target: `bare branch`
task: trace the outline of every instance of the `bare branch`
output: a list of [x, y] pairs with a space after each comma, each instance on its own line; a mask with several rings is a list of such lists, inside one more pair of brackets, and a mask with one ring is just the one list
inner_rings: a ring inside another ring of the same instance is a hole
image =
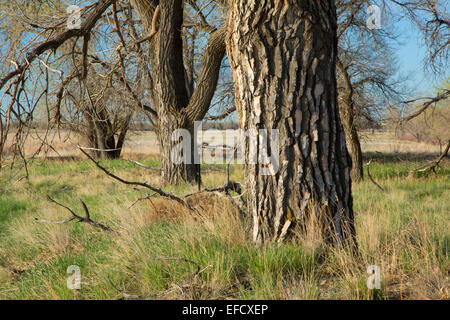
[[221, 120], [225, 118], [229, 115], [235, 111], [236, 111], [236, 107], [235, 106], [230, 108], [226, 110], [225, 111], [225, 112], [220, 115], [216, 116], [212, 116], [206, 117], [203, 119], [208, 120]]
[[167, 193], [160, 189], [152, 186], [146, 183], [140, 182], [134, 182], [125, 180], [115, 175], [99, 164], [99, 162], [92, 158], [89, 154], [79, 147], [80, 151], [85, 155], [101, 170], [109, 176], [118, 181], [124, 184], [129, 185], [135, 185], [147, 188], [155, 192], [161, 196], [178, 202], [192, 211], [199, 212], [182, 199], [172, 194]]
[[380, 190], [385, 191], [385, 189], [378, 184], [373, 178], [370, 173], [369, 167], [372, 161], [372, 160], [371, 158], [367, 164], [366, 163], [367, 169], [367, 174], [372, 183], [376, 185]]
[[39, 45], [26, 54], [25, 62], [21, 64], [14, 70], [10, 72], [0, 80], [0, 89], [2, 89], [7, 82], [16, 76], [22, 74], [38, 56], [49, 50], [55, 50], [57, 49], [70, 38], [85, 36], [90, 33], [92, 29], [105, 11], [115, 0], [100, 0], [95, 5], [95, 7], [92, 11], [86, 18], [80, 29], [68, 29], [65, 31], [52, 37]]
[[423, 98], [415, 99], [410, 101], [406, 101], [405, 103], [409, 103], [414, 102], [418, 100], [424, 99], [428, 99], [430, 100], [424, 103], [423, 104], [421, 108], [410, 115], [406, 117], [401, 119], [401, 121], [409, 121], [423, 113], [426, 110], [433, 104], [437, 102], [442, 100], [446, 100], [449, 96], [450, 94], [450, 90], [445, 90], [444, 92], [439, 94], [435, 97], [431, 98]]
[[157, 23], [160, 13], [160, 6], [158, 5], [155, 10], [153, 15], [152, 22], [152, 29], [151, 33], [147, 36], [135, 42], [134, 45], [140, 44], [144, 42], [152, 39], [156, 34], [158, 32]]
[[410, 171], [408, 172], [411, 173], [421, 172], [425, 172], [428, 174], [429, 172], [433, 172], [436, 176], [437, 175], [436, 170], [440, 163], [447, 155], [449, 151], [450, 147], [450, 139], [449, 141], [448, 139], [447, 144], [444, 150], [437, 159], [430, 164], [420, 168]]
[[115, 286], [113, 282], [110, 279], [109, 275], [107, 275], [107, 279], [112, 288], [119, 292], [124, 298], [129, 299], [141, 299], [142, 297], [138, 295], [128, 293], [123, 290], [122, 290]]
[[43, 223], [52, 223], [61, 224], [69, 222], [73, 220], [78, 220], [78, 222], [83, 222], [95, 227], [96, 227], [108, 232], [114, 232], [111, 228], [107, 226], [92, 220], [90, 217], [90, 214], [88, 209], [85, 203], [80, 199], [81, 202], [85, 213], [85, 217], [82, 217], [76, 214], [73, 210], [66, 206], [60, 203], [53, 199], [49, 196], [47, 196], [47, 199], [52, 202], [64, 208], [69, 211], [72, 215], [72, 217], [65, 220], [49, 220], [45, 219], [35, 218], [35, 221]]

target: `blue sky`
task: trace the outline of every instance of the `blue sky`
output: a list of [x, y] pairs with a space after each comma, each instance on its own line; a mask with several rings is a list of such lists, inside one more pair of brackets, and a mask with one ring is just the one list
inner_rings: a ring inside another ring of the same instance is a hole
[[396, 22], [396, 28], [401, 35], [400, 42], [397, 46], [398, 50], [396, 54], [398, 59], [399, 67], [401, 73], [408, 76], [409, 81], [408, 86], [411, 90], [411, 98], [420, 95], [428, 95], [433, 93], [434, 88], [441, 86], [442, 82], [450, 76], [450, 66], [442, 74], [433, 75], [424, 70], [424, 60], [427, 56], [427, 50], [422, 36], [418, 31], [416, 27], [409, 22], [406, 21]]

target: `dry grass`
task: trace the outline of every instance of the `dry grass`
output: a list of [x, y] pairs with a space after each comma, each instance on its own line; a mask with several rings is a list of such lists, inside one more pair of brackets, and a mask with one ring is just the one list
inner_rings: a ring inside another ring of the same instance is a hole
[[[411, 154], [438, 154], [440, 150], [438, 145], [423, 142], [419, 143], [415, 141], [407, 140], [399, 140], [393, 131], [375, 131], [364, 131], [360, 132], [362, 148], [363, 152], [380, 153]], [[127, 137], [122, 153], [122, 157], [126, 159], [138, 159], [143, 156], [147, 157], [157, 157], [159, 153], [159, 145], [155, 133], [148, 131], [131, 131]], [[47, 141], [53, 148], [44, 145], [39, 156], [56, 157], [80, 157], [81, 154], [77, 148], [78, 143], [83, 145], [82, 139], [75, 134], [64, 130], [58, 131], [50, 131], [47, 136]], [[231, 146], [236, 142], [236, 132], [231, 131], [225, 136], [225, 131], [220, 131], [206, 130], [203, 134], [203, 141], [213, 145], [217, 145], [222, 144], [216, 138], [221, 135], [224, 137], [225, 143]], [[40, 147], [45, 135], [45, 131], [36, 130], [31, 132], [25, 144], [25, 155], [29, 157], [35, 153]], [[6, 144], [6, 155], [11, 157], [12, 151], [11, 142], [12, 144], [14, 134], [11, 132]]]
[[373, 152], [397, 154], [438, 154], [440, 151], [438, 145], [432, 144], [425, 142], [419, 142], [411, 140], [400, 140], [395, 134], [395, 132], [389, 131], [379, 131], [376, 130], [372, 131], [364, 131], [360, 132], [361, 140], [361, 145], [363, 152]]

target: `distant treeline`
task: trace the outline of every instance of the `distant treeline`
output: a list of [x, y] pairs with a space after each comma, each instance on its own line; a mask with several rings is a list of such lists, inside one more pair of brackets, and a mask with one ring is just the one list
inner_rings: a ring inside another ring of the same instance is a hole
[[[224, 130], [228, 130], [232, 129], [233, 130], [238, 129], [238, 125], [237, 121], [204, 121], [202, 125], [203, 130], [213, 129]], [[138, 121], [134, 120], [130, 125], [130, 130], [141, 131], [153, 131], [154, 129], [150, 123], [146, 121]], [[48, 124], [47, 121], [33, 120], [30, 126], [34, 129], [44, 130], [48, 128]], [[10, 129], [17, 129], [19, 126], [19, 122], [13, 119], [10, 123]], [[64, 126], [61, 126], [60, 129], [64, 129]], [[2, 124], [5, 125], [5, 123]]]

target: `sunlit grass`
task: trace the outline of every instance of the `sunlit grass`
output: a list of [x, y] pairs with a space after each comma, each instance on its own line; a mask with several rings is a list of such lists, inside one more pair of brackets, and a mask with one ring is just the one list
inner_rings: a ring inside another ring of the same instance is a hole
[[[419, 161], [399, 161], [388, 157], [377, 159], [370, 167], [371, 176], [386, 190], [381, 191], [367, 179], [353, 186], [354, 204], [360, 256], [354, 257], [325, 245], [311, 246], [306, 242], [288, 243], [257, 248], [245, 239], [245, 222], [228, 200], [217, 196], [199, 196], [189, 201], [204, 208], [202, 217], [194, 216], [175, 203], [155, 197], [152, 201], [140, 201], [132, 205], [138, 197], [143, 197], [148, 193], [122, 185], [106, 176], [88, 161], [36, 161], [30, 165], [30, 180], [20, 179], [23, 174], [3, 169], [0, 173], [0, 299], [117, 299], [123, 296], [109, 284], [109, 279], [122, 290], [150, 299], [217, 299], [226, 298], [249, 299], [357, 299], [420, 298], [449, 299], [449, 227], [450, 197], [448, 164], [441, 169], [438, 177], [408, 176], [407, 171], [424, 163]], [[119, 234], [109, 234], [83, 223], [51, 224], [37, 223], [33, 218], [65, 219], [71, 214], [45, 199], [49, 195], [83, 215], [79, 197], [88, 204], [92, 219], [112, 227]], [[144, 169], [124, 160], [103, 161], [110, 170], [127, 179], [159, 185], [158, 172]], [[205, 187], [219, 186], [225, 182], [225, 167], [221, 165], [203, 165], [202, 169], [222, 169], [201, 175]], [[382, 289], [375, 292], [366, 288], [367, 268], [371, 264], [380, 265], [382, 272]], [[81, 290], [68, 290], [66, 283], [69, 265], [78, 265], [81, 270]], [[196, 191], [197, 186], [180, 185], [163, 188], [180, 196]], [[196, 265], [182, 261], [154, 260], [162, 257], [183, 257], [199, 264], [201, 272], [196, 275]], [[231, 179], [244, 182], [242, 166], [231, 166]], [[155, 159], [138, 161], [153, 167], [160, 166]]]

